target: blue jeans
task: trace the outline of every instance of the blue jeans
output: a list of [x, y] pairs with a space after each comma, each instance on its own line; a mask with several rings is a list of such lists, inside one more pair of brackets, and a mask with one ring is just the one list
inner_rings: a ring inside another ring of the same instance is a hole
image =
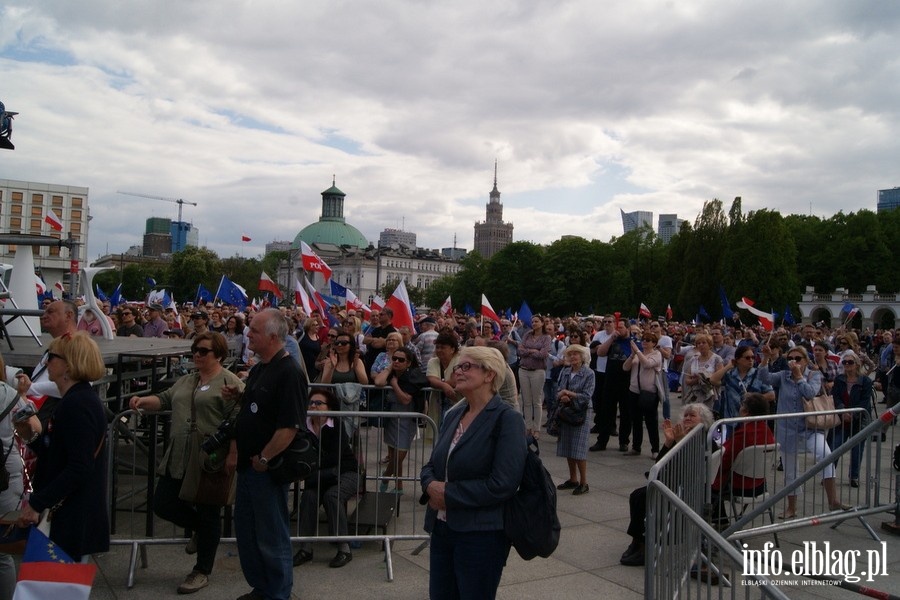
[[510, 543], [503, 530], [491, 531], [458, 532], [451, 530], [444, 521], [436, 520], [431, 536], [430, 553], [430, 573], [429, 592], [431, 600], [471, 600], [494, 599], [510, 549]]
[[238, 473], [235, 506], [235, 531], [241, 567], [246, 580], [256, 593], [269, 600], [286, 600], [290, 599], [293, 582], [293, 570], [287, 499], [288, 484], [277, 485], [268, 473], [259, 473], [250, 468]]
[[[857, 422], [851, 427], [845, 428], [840, 426], [832, 430], [829, 435], [831, 447], [834, 450], [841, 446], [851, 437], [860, 431], [861, 427]], [[858, 480], [860, 477], [860, 467], [866, 442], [865, 440], [854, 446], [850, 453], [850, 465], [849, 478]]]

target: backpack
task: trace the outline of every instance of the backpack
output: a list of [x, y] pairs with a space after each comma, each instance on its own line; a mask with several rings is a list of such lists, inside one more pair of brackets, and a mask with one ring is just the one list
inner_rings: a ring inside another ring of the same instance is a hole
[[557, 514], [557, 501], [556, 488], [549, 473], [539, 457], [539, 448], [536, 440], [532, 440], [527, 451], [523, 478], [515, 495], [507, 501], [504, 513], [504, 528], [506, 535], [520, 556], [525, 560], [530, 560], [537, 556], [547, 558], [555, 551], [559, 542], [561, 527]]

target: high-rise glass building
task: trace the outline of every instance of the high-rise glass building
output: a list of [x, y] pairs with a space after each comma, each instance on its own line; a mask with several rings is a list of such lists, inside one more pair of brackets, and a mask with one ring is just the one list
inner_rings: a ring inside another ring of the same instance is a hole
[[885, 212], [894, 210], [900, 207], [900, 187], [897, 187], [889, 189], [879, 190], [877, 198], [877, 213]]

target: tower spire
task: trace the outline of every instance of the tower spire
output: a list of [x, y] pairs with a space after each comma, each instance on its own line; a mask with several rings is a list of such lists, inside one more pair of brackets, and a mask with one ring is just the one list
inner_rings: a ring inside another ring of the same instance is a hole
[[499, 203], [500, 195], [497, 185], [498, 162], [495, 158], [494, 181], [493, 188], [489, 196], [491, 202], [495, 202]]

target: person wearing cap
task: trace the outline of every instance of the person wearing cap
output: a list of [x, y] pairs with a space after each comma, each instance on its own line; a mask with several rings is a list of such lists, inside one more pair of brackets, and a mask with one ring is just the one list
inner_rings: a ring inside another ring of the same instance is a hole
[[168, 329], [166, 321], [162, 319], [163, 307], [157, 303], [152, 303], [148, 305], [149, 317], [144, 326], [144, 337], [153, 337], [160, 338], [165, 337], [165, 331]]
[[420, 332], [415, 341], [415, 345], [424, 370], [435, 353], [435, 342], [439, 333], [435, 330], [436, 326], [436, 322], [434, 318], [429, 316], [424, 318], [419, 322], [420, 328]]
[[192, 313], [191, 317], [193, 325], [193, 330], [187, 335], [187, 339], [192, 339], [209, 331], [209, 316], [207, 312], [200, 310]]

